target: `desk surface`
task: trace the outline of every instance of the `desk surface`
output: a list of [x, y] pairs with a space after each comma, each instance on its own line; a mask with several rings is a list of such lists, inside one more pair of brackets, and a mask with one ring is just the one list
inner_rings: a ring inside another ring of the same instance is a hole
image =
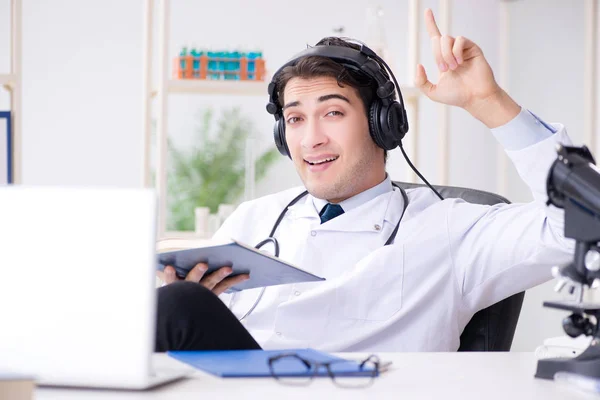
[[[104, 399], [124, 400], [139, 399], [235, 399], [252, 398], [271, 399], [285, 396], [285, 400], [296, 399], [309, 400], [313, 397], [332, 399], [364, 399], [367, 395], [373, 399], [395, 397], [409, 399], [429, 399], [492, 400], [541, 399], [545, 400], [591, 398], [590, 396], [558, 385], [551, 381], [534, 378], [537, 361], [532, 353], [379, 353], [381, 359], [393, 361], [392, 367], [369, 387], [364, 389], [342, 389], [337, 387], [328, 379], [318, 379], [305, 387], [291, 387], [282, 385], [269, 378], [247, 379], [221, 379], [196, 370], [189, 378], [156, 389], [140, 392], [46, 388], [37, 388], [35, 400]], [[155, 361], [157, 366], [162, 369], [188, 368], [163, 354], [157, 354]]]

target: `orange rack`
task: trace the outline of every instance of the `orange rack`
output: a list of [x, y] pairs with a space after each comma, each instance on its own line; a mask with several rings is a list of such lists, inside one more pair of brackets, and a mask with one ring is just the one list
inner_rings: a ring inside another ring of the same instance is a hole
[[[173, 59], [173, 79], [215, 79], [238, 80], [252, 80], [263, 81], [265, 76], [265, 60], [261, 58], [250, 59], [246, 57], [234, 58], [230, 58], [208, 57], [207, 55], [195, 56], [190, 55], [186, 56], [178, 56]], [[239, 62], [239, 70], [223, 70], [209, 69], [209, 62]], [[250, 63], [254, 63], [254, 71], [249, 71], [248, 67]]]

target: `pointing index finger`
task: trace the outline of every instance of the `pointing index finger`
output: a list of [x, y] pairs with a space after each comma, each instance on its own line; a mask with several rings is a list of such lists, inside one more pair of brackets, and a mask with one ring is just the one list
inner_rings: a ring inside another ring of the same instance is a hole
[[426, 9], [425, 12], [425, 20], [426, 28], [430, 37], [430, 38], [441, 37], [441, 34], [435, 20], [433, 13], [431, 9]]

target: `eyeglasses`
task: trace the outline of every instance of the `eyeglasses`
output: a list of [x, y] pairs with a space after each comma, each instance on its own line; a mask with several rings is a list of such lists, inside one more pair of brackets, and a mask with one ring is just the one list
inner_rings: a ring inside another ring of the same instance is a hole
[[376, 355], [372, 355], [361, 361], [341, 359], [323, 362], [308, 359], [301, 356], [296, 353], [282, 353], [268, 359], [269, 368], [272, 376], [281, 383], [285, 384], [302, 386], [310, 384], [315, 377], [320, 376], [326, 376], [330, 377], [336, 386], [344, 388], [360, 388], [372, 385], [376, 377], [388, 367], [390, 363], [382, 364], [380, 360]]

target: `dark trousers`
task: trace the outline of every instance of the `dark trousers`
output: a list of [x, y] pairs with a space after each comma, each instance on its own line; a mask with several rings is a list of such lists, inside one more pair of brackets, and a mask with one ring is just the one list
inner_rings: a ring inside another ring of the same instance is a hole
[[181, 281], [165, 286], [158, 289], [158, 297], [156, 339], [155, 351], [160, 352], [172, 350], [223, 350], [260, 349], [259, 345], [225, 305], [212, 291], [197, 283]]

